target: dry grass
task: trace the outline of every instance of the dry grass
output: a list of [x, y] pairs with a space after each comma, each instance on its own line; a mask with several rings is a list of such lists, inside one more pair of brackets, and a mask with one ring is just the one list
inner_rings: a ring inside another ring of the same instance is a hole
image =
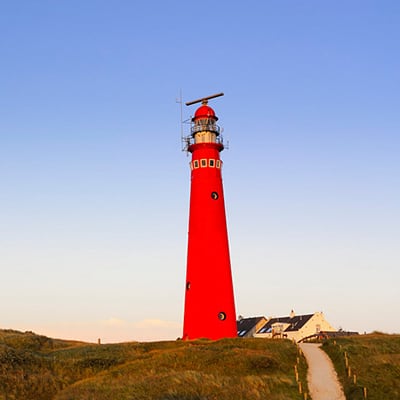
[[[359, 400], [363, 399], [363, 388], [367, 387], [367, 400], [400, 399], [400, 335], [389, 335], [374, 333], [375, 334], [364, 335], [342, 338], [332, 339], [324, 343], [323, 348], [332, 359], [345, 390], [347, 400]], [[348, 363], [350, 367], [350, 378], [349, 376], [345, 361], [345, 354], [347, 355]], [[356, 384], [354, 384], [354, 373], [356, 376]]]
[[[12, 331], [0, 331], [0, 400], [5, 399], [75, 400], [79, 399], [114, 400], [153, 399], [185, 400], [262, 399], [267, 398], [273, 400], [300, 399], [293, 369], [298, 356], [297, 347], [288, 341], [272, 341], [257, 339], [229, 339], [217, 341], [130, 343], [107, 345], [93, 345], [75, 342], [55, 340], [32, 334]], [[304, 360], [301, 359], [300, 371], [304, 380], [306, 371]]]

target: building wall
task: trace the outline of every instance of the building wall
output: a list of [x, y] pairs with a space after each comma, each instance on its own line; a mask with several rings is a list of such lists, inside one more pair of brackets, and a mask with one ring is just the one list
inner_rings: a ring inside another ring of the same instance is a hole
[[284, 332], [287, 334], [287, 338], [293, 340], [297, 342], [308, 336], [318, 333], [322, 331], [336, 331], [329, 323], [325, 318], [322, 312], [316, 312], [304, 326], [300, 330], [291, 332]]
[[[336, 331], [329, 323], [325, 318], [323, 312], [316, 312], [310, 319], [302, 328], [297, 331], [284, 331], [281, 336], [275, 335], [275, 339], [276, 338], [280, 337], [289, 339], [297, 342], [308, 336], [318, 333], [321, 331]], [[269, 339], [273, 338], [273, 332], [269, 333], [258, 333], [254, 335], [254, 337], [261, 338], [265, 338]], [[286, 323], [284, 329], [286, 329], [291, 325]]]
[[272, 325], [271, 329], [272, 328], [271, 332], [263, 333], [258, 333], [254, 335], [254, 337], [265, 338], [286, 338], [285, 334], [286, 335], [285, 331], [290, 325], [290, 324], [283, 322], [277, 322], [273, 324]]

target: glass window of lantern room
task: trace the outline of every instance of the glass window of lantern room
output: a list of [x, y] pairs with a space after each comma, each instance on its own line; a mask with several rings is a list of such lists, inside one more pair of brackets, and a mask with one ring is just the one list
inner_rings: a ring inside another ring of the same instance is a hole
[[198, 160], [194, 160], [193, 164], [194, 168], [199, 168], [199, 164]]
[[207, 159], [201, 159], [201, 167], [207, 167]]
[[209, 159], [209, 167], [213, 167], [211, 168], [215, 167], [215, 160], [213, 159]]

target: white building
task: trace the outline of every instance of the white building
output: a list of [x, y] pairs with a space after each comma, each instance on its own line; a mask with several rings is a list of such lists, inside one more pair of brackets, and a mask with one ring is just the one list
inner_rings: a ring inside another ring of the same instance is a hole
[[[286, 338], [298, 342], [313, 335], [322, 335], [337, 332], [329, 323], [325, 318], [323, 312], [316, 312], [313, 314], [300, 315], [296, 316], [293, 310], [292, 310], [289, 316], [283, 317], [265, 319], [267, 320], [261, 327], [258, 318], [256, 326], [253, 329], [249, 326], [250, 322], [256, 322], [254, 318], [244, 318], [238, 321], [238, 330], [245, 326], [252, 337], [261, 338]], [[250, 335], [246, 334], [238, 336], [249, 337]]]

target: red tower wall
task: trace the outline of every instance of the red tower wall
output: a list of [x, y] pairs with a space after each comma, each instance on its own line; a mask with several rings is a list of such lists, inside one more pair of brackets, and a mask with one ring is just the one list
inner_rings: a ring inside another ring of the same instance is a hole
[[216, 339], [237, 336], [234, 296], [230, 261], [229, 248], [221, 170], [222, 164], [219, 153], [224, 148], [222, 144], [209, 142], [193, 144], [188, 148], [192, 154], [191, 169], [191, 183], [189, 227], [185, 304], [183, 339], [189, 339], [203, 338]]

